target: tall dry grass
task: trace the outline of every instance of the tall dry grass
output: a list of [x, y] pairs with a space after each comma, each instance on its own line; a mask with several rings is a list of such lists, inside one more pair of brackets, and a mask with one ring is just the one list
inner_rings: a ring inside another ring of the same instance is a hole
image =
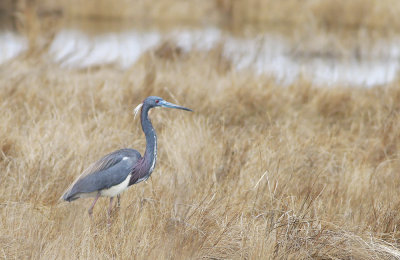
[[[66, 70], [48, 62], [41, 56], [29, 55], [0, 66], [0, 254], [1, 258], [66, 259], [76, 258], [95, 259], [192, 259], [197, 258], [228, 259], [388, 259], [400, 257], [398, 225], [400, 221], [399, 170], [400, 91], [397, 84], [372, 89], [354, 88], [316, 88], [301, 80], [288, 87], [281, 87], [268, 77], [254, 75], [251, 71], [232, 71], [219, 52], [161, 55], [155, 50], [148, 53], [128, 71], [121, 71], [108, 66], [83, 70]], [[95, 207], [94, 220], [90, 220], [86, 211], [92, 200], [83, 199], [70, 203], [61, 203], [57, 200], [65, 189], [84, 168], [104, 154], [123, 147], [133, 147], [143, 153], [145, 142], [138, 120], [133, 120], [132, 109], [148, 95], [159, 95], [167, 100], [195, 109], [194, 113], [163, 109], [152, 111], [151, 118], [159, 136], [159, 160], [152, 177], [146, 182], [131, 187], [123, 194], [121, 208], [114, 213], [112, 226], [107, 226], [107, 199], [101, 199]]]
[[287, 0], [283, 1], [275, 0], [249, 0], [245, 1], [233, 0], [154, 0], [150, 1], [130, 0], [88, 0], [84, 1], [74, 0], [36, 0], [32, 1], [24, 0], [17, 0], [13, 1], [3, 0], [0, 4], [0, 13], [12, 14], [18, 17], [32, 7], [40, 16], [59, 15], [70, 18], [88, 18], [117, 20], [124, 19], [130, 22], [148, 23], [150, 21], [158, 21], [162, 24], [169, 23], [189, 23], [220, 22], [232, 27], [239, 27], [244, 23], [251, 23], [268, 24], [276, 26], [282, 25], [295, 26], [297, 30], [324, 29], [332, 30], [355, 29], [371, 29], [385, 32], [397, 32], [400, 27], [400, 20], [398, 16], [400, 9], [400, 1], [392, 0], [354, 0], [350, 1], [344, 0]]

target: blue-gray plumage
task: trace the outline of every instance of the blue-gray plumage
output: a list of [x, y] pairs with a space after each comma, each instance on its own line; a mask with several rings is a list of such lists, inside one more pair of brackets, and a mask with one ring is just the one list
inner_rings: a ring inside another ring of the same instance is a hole
[[132, 185], [148, 179], [153, 171], [156, 163], [157, 155], [157, 137], [148, 115], [150, 109], [156, 107], [163, 107], [180, 109], [189, 111], [193, 110], [170, 103], [159, 97], [154, 96], [150, 96], [143, 101], [135, 110], [135, 115], [141, 108], [141, 125], [146, 137], [146, 149], [143, 158], [139, 152], [133, 149], [121, 149], [113, 152], [105, 156], [87, 168], [71, 185], [63, 195], [62, 199], [66, 201], [72, 201], [80, 198], [91, 197], [95, 198], [88, 212], [91, 217], [93, 208], [99, 197], [104, 196], [110, 197], [109, 215], [111, 212], [113, 197], [117, 196], [119, 205], [120, 194], [128, 187]]

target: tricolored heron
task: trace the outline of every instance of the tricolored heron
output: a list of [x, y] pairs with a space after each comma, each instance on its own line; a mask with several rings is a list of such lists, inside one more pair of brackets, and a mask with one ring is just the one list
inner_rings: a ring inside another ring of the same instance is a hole
[[148, 116], [149, 110], [155, 107], [163, 107], [179, 109], [188, 111], [192, 111], [191, 109], [176, 105], [168, 102], [159, 97], [153, 96], [149, 96], [143, 102], [135, 108], [135, 116], [141, 108], [141, 125], [146, 138], [146, 149], [143, 158], [137, 150], [131, 149], [121, 149], [113, 152], [105, 156], [87, 168], [71, 185], [63, 195], [62, 199], [69, 202], [79, 198], [94, 197], [94, 200], [88, 211], [90, 217], [92, 216], [93, 208], [99, 197], [103, 196], [110, 197], [110, 203], [108, 213], [111, 214], [113, 198], [117, 196], [119, 205], [120, 194], [131, 185], [147, 180], [153, 171], [156, 164], [157, 154], [157, 136], [155, 131]]

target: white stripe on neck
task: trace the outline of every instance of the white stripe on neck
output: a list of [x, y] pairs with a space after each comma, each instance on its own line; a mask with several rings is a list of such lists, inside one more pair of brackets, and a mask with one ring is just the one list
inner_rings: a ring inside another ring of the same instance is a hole
[[153, 159], [152, 164], [149, 171], [149, 176], [152, 173], [155, 167], [157, 156], [157, 137], [154, 131], [153, 132], [154, 140], [154, 144]]

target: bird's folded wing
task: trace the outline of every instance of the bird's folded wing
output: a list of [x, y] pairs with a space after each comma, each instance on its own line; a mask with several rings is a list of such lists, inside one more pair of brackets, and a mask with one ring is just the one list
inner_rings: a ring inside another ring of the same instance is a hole
[[108, 154], [96, 162], [92, 164], [86, 169], [82, 173], [68, 188], [64, 193], [61, 198], [65, 198], [66, 196], [73, 188], [77, 183], [85, 178], [87, 178], [91, 175], [94, 175], [104, 171], [114, 166], [120, 162], [126, 157], [127, 157], [135, 163], [140, 157], [140, 153], [135, 150], [131, 149], [121, 149]]

